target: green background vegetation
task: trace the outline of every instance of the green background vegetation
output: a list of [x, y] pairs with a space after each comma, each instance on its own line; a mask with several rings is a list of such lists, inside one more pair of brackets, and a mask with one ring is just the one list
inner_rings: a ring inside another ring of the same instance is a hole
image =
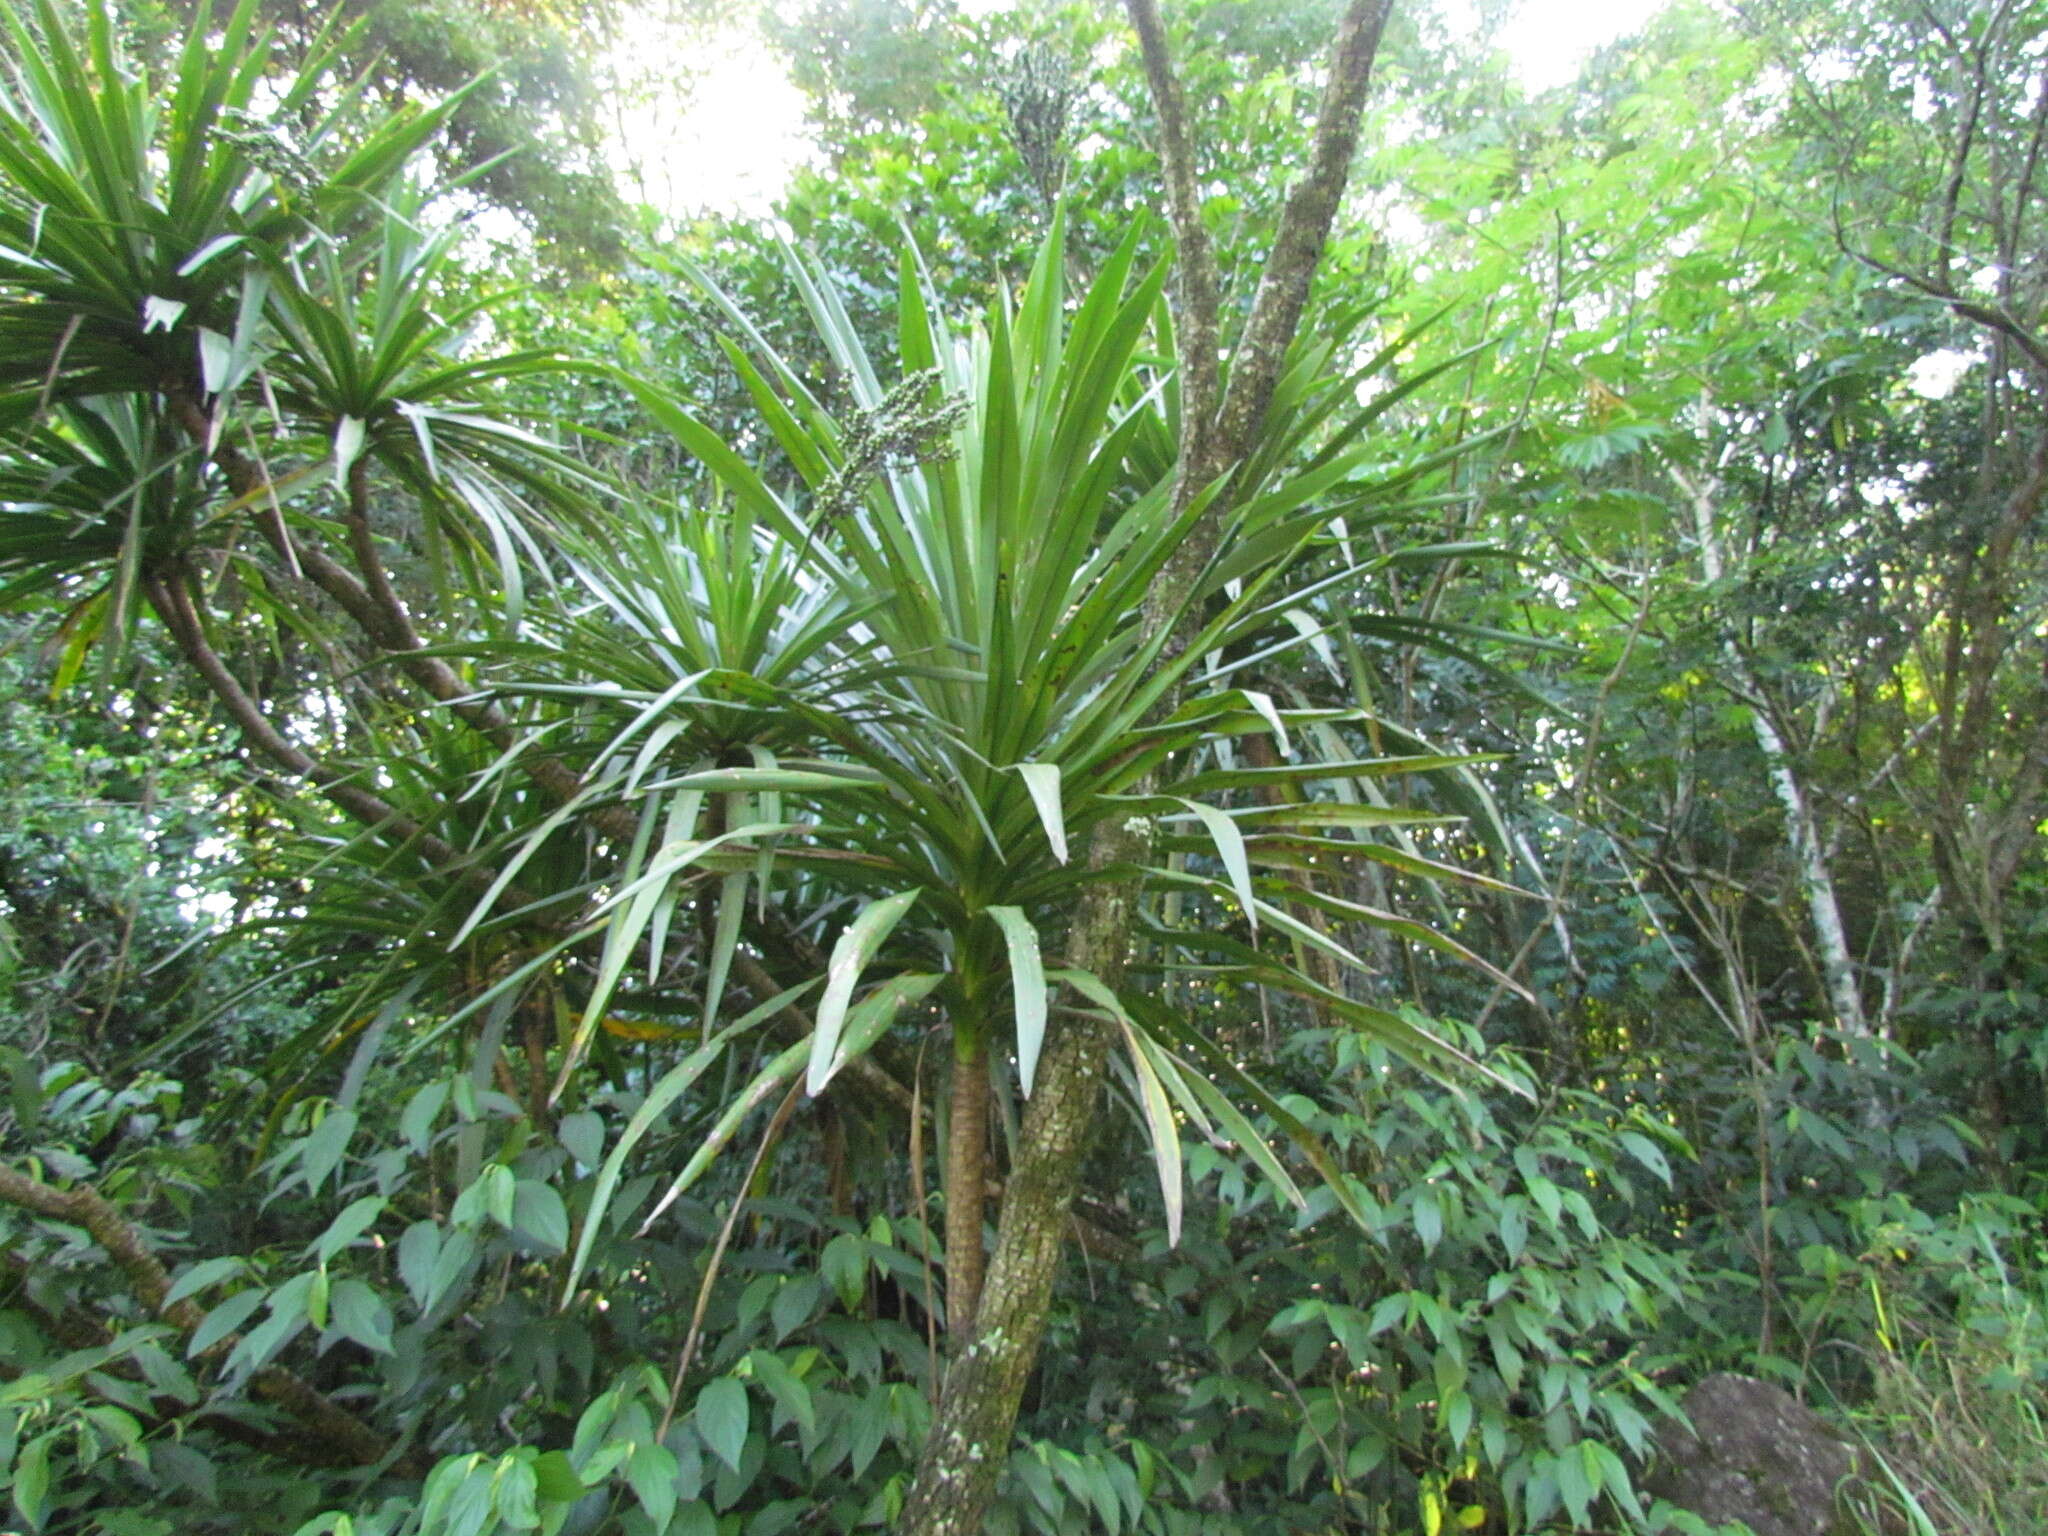
[[[627, 8], [483, 4], [193, 7], [43, 3], [9, 12], [0, 44], [0, 1472], [10, 1526], [50, 1533], [569, 1531], [734, 1536], [889, 1527], [905, 1510], [941, 1396], [1001, 1305], [1031, 1314], [1015, 1439], [965, 1452], [995, 1469], [991, 1533], [1704, 1531], [1646, 1490], [1655, 1423], [1704, 1374], [1739, 1370], [1797, 1392], [1866, 1453], [1843, 1532], [2045, 1530], [2048, 673], [2048, 239], [2048, 8], [2034, 2], [1673, 7], [1559, 89], [1531, 95], [1489, 31], [1402, 9], [1387, 25], [1352, 180], [1254, 446], [1212, 486], [1177, 484], [1183, 405], [1155, 102], [1120, 13], [825, 0], [753, 17], [810, 104], [818, 151], [766, 219], [637, 207], [616, 126], [665, 82], [620, 63]], [[1313, 143], [1333, 5], [1205, 0], [1168, 17], [1230, 345]], [[1106, 1100], [1068, 1212], [1018, 1154], [1040, 1066], [1085, 1032], [1107, 1044]], [[1067, 1253], [1048, 1298], [982, 1297], [984, 1246], [1041, 1200]], [[734, 19], [684, 6], [660, 18], [682, 60]], [[1088, 915], [1118, 902], [1129, 945], [1094, 953]]]

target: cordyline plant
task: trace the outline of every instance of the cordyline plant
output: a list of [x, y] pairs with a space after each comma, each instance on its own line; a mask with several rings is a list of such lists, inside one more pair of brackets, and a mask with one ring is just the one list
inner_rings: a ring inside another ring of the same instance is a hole
[[[947, 1160], [947, 1324], [962, 1345], [978, 1337], [991, 1073], [1013, 1071], [1020, 1096], [1031, 1100], [1051, 1018], [1075, 1013], [1118, 1033], [1153, 1142], [1171, 1232], [1181, 1206], [1177, 1116], [1223, 1127], [1297, 1203], [1296, 1185], [1213, 1076], [1287, 1126], [1290, 1118], [1191, 1022], [1072, 962], [1072, 915], [1091, 886], [1192, 893], [1347, 963], [1357, 959], [1321, 927], [1285, 909], [1259, 870], [1297, 865], [1306, 852], [1380, 852], [1336, 833], [1432, 818], [1308, 796], [1307, 784], [1441, 770], [1461, 761], [1426, 754], [1350, 759], [1307, 751], [1311, 731], [1365, 718], [1360, 710], [1284, 710], [1231, 674], [1301, 640], [1291, 618], [1316, 590], [1356, 580], [1348, 567], [1297, 583], [1336, 503], [1365, 520], [1390, 483], [1358, 484], [1364, 430], [1401, 392], [1359, 409], [1346, 383], [1305, 369], [1273, 411], [1297, 442], [1322, 442], [1309, 470], [1246, 485], [1212, 559], [1171, 595], [1170, 622], [1147, 624], [1149, 600], [1211, 498], [1177, 509], [1167, 475], [1171, 382], [1140, 347], [1160, 319], [1161, 272], [1136, 273], [1133, 237], [1068, 313], [1057, 225], [1014, 309], [1000, 301], [970, 335], [957, 335], [925, 298], [913, 263], [902, 272], [899, 346], [912, 388], [886, 389], [828, 284], [798, 262], [793, 269], [856, 402], [851, 424], [835, 418], [732, 309], [759, 358], [730, 352], [805, 489], [785, 494], [676, 402], [639, 385], [650, 407], [719, 478], [731, 507], [656, 538], [625, 526], [599, 550], [572, 536], [564, 547], [593, 605], [530, 655], [547, 670], [505, 692], [582, 701], [578, 719], [543, 718], [533, 730], [643, 827], [595, 914], [605, 952], [562, 1082], [630, 971], [663, 974], [677, 901], [709, 873], [720, 877], [703, 1004], [710, 1024], [755, 906], [779, 874], [804, 904], [850, 899], [808, 1033], [757, 1080], [750, 1102], [797, 1080], [818, 1095], [906, 1004], [941, 1004], [953, 1044]], [[1296, 990], [1406, 1053], [1439, 1063], [1455, 1053], [1400, 1016], [1348, 998], [1238, 942], [1191, 931], [1162, 934], [1161, 961]], [[1161, 863], [1096, 865], [1075, 856], [1102, 824], [1192, 832], [1161, 842]], [[1217, 747], [1247, 733], [1269, 734], [1294, 762], [1235, 767]], [[857, 448], [923, 423], [915, 455], [861, 463]], [[511, 881], [557, 829], [544, 824], [502, 863]], [[1415, 934], [1416, 924], [1341, 902], [1344, 918]], [[1214, 798], [1252, 787], [1285, 792], [1230, 811]], [[1166, 860], [1169, 846], [1222, 870], [1218, 879]], [[1202, 615], [1187, 643], [1173, 644], [1186, 614]], [[517, 749], [497, 772], [517, 778]]]
[[[1224, 766], [1217, 745], [1247, 732], [1332, 741], [1348, 713], [1285, 711], [1234, 676], [1299, 637], [1290, 620], [1313, 589], [1357, 580], [1308, 559], [1334, 515], [1363, 513], [1398, 485], [1359, 486], [1364, 434], [1392, 399], [1358, 410], [1352, 380], [1328, 377], [1345, 336], [1298, 344], [1294, 332], [1348, 162], [1382, 12], [1361, 6], [1346, 20], [1314, 174], [1295, 199], [1226, 389], [1215, 369], [1215, 281], [1196, 224], [1181, 220], [1181, 367], [1162, 371], [1143, 342], [1172, 343], [1158, 303], [1162, 274], [1135, 270], [1135, 240], [1108, 262], [1069, 314], [1057, 227], [1013, 310], [1000, 303], [971, 337], [953, 335], [906, 262], [898, 299], [900, 384], [886, 385], [826, 280], [797, 263], [794, 274], [855, 409], [836, 416], [728, 305], [746, 344], [729, 353], [801, 488], [785, 495], [685, 409], [642, 387], [642, 398], [717, 478], [767, 570], [807, 567], [811, 590], [858, 595], [847, 660], [880, 670], [868, 687], [775, 686], [677, 651], [669, 677], [626, 679], [592, 651], [570, 665], [616, 685], [601, 761], [623, 765], [647, 829], [609, 902], [608, 957], [588, 1019], [666, 920], [679, 874], [710, 869], [723, 884], [709, 968], [715, 988], [742, 942], [748, 887], [778, 865], [852, 899], [807, 1032], [750, 1085], [736, 1109], [829, 1085], [908, 1003], [938, 1003], [953, 1043], [947, 1146], [946, 1302], [953, 1350], [940, 1410], [901, 1528], [975, 1530], [991, 1495], [1039, 1339], [1098, 1086], [1114, 1044], [1150, 1133], [1171, 1228], [1179, 1210], [1178, 1123], [1222, 1127], [1291, 1198], [1301, 1194], [1239, 1105], [1257, 1104], [1332, 1174], [1315, 1143], [1190, 1020], [1130, 985], [1132, 953], [1144, 947], [1146, 979], [1182, 962], [1307, 994], [1355, 1027], [1441, 1066], [1454, 1053], [1403, 1018], [1359, 1003], [1245, 944], [1160, 927], [1155, 891], [1185, 886], [1345, 963], [1356, 957], [1285, 905], [1260, 866], [1299, 867], [1305, 852], [1370, 853], [1372, 846], [1321, 834], [1402, 820], [1383, 806], [1314, 798], [1309, 783], [1447, 768], [1444, 758], [1301, 759], [1262, 769]], [[996, 1250], [984, 1269], [982, 1214], [991, 1079], [1011, 1072], [1028, 1103], [1004, 1179]], [[1193, 208], [1181, 115], [1153, 15], [1136, 14], [1163, 98], [1177, 208]], [[642, 585], [614, 562], [583, 567], [592, 594], [619, 611]], [[1417, 925], [1324, 897], [1325, 911], [1419, 936]], [[693, 732], [703, 756], [665, 778], [650, 765]], [[709, 1049], [655, 1092], [664, 1101], [704, 1071]], [[1257, 787], [1279, 795], [1228, 809], [1213, 797]], [[705, 737], [698, 722], [722, 716], [735, 728]], [[1223, 877], [1189, 871], [1191, 848]]]
[[[1265, 439], [1313, 278], [1350, 172], [1370, 72], [1392, 0], [1354, 0], [1340, 20], [1306, 175], [1288, 195], [1280, 227], [1226, 377], [1219, 363], [1218, 281], [1202, 215], [1196, 163], [1181, 86], [1173, 67], [1163, 21], [1153, 0], [1127, 0], [1159, 119], [1160, 149], [1177, 249], [1179, 400], [1176, 463], [1170, 505], [1178, 511], [1200, 508], [1139, 609], [1144, 630], [1171, 636], [1163, 655], [1196, 640], [1201, 610], [1175, 610], [1175, 595], [1195, 584], [1221, 551], [1243, 489], [1237, 482]], [[1065, 1226], [1097, 1104], [1111, 1037], [1097, 1019], [1062, 1019], [1042, 1056], [1036, 1094], [1021, 1124], [973, 1346], [956, 1355], [900, 1529], [927, 1536], [978, 1529], [1043, 1331]], [[1115, 991], [1123, 984], [1140, 924], [1135, 882], [1104, 879], [1085, 886], [1069, 928], [1068, 962]], [[1097, 871], [1152, 863], [1152, 839], [1144, 822], [1097, 821], [1081, 858]]]
[[[218, 21], [203, 7], [164, 87], [124, 57], [110, 11], [89, 5], [80, 30], [52, 3], [0, 15], [0, 512], [0, 604], [60, 607], [65, 686], [96, 648], [117, 657], [139, 623], [153, 615], [268, 777], [281, 769], [381, 839], [383, 874], [424, 887], [475, 887], [475, 859], [403, 801], [409, 753], [401, 746], [386, 767], [335, 759], [277, 721], [305, 692], [295, 688], [280, 709], [233, 664], [235, 634], [258, 619], [304, 638], [337, 658], [319, 702], [365, 726], [357, 742], [373, 750], [390, 742], [378, 727], [439, 698], [487, 736], [501, 725], [421, 643], [385, 561], [392, 540], [372, 522], [373, 483], [399, 487], [456, 627], [478, 611], [462, 594], [516, 591], [517, 549], [544, 503], [574, 503], [575, 465], [488, 409], [493, 385], [555, 364], [535, 355], [477, 359], [460, 356], [472, 316], [441, 293], [448, 240], [427, 230], [405, 167], [445, 121], [446, 110], [382, 114], [330, 79], [331, 50], [315, 47], [303, 69], [278, 77], [252, 0]], [[143, 1235], [89, 1185], [66, 1191], [10, 1168], [0, 1198], [84, 1226], [114, 1259], [147, 1314], [183, 1336], [197, 1332], [200, 1310], [174, 1293]], [[375, 1465], [396, 1454], [381, 1435], [280, 1366], [264, 1364], [251, 1383], [352, 1461]], [[212, 1361], [234, 1340], [193, 1343]], [[393, 665], [344, 680], [359, 664], [390, 658]]]

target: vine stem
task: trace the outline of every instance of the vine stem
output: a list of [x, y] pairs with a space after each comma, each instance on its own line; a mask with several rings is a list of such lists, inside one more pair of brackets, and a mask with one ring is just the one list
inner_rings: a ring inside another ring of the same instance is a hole
[[804, 1082], [800, 1075], [792, 1084], [764, 1132], [718, 1236], [697, 1293], [688, 1330], [671, 1377], [668, 1398], [656, 1436], [657, 1443], [665, 1437], [674, 1420], [687, 1371], [694, 1358], [713, 1287], [749, 1192], [768, 1152], [779, 1137], [802, 1094]]

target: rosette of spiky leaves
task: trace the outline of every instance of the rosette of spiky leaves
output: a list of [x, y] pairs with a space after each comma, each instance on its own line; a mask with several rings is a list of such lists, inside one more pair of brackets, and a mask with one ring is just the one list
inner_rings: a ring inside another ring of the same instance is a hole
[[54, 591], [69, 602], [66, 654], [57, 681], [60, 692], [103, 629], [125, 623], [144, 572], [175, 567], [204, 541], [219, 500], [199, 451], [158, 415], [134, 398], [108, 397], [69, 402], [39, 412], [25, 399], [0, 406], [0, 429], [8, 444], [0, 456], [0, 607], [10, 607]]
[[151, 81], [120, 49], [113, 12], [101, 2], [86, 6], [82, 37], [52, 0], [38, 0], [31, 10], [0, 13], [8, 57], [0, 93], [0, 356], [0, 389], [47, 388], [66, 394], [151, 391], [194, 377], [204, 351], [224, 349], [235, 333], [248, 248], [286, 249], [361, 216], [440, 126], [454, 103], [390, 114], [351, 141], [342, 130], [357, 121], [358, 90], [328, 90], [335, 51], [317, 44], [297, 70], [278, 76], [252, 0], [244, 0], [217, 24], [203, 5], [166, 89]]
[[[123, 57], [108, 9], [89, 5], [79, 34], [54, 4], [0, 18], [13, 55], [0, 85], [0, 406], [13, 478], [36, 475], [64, 436], [82, 432], [95, 459], [112, 462], [93, 422], [134, 415], [122, 469], [149, 495], [123, 494], [120, 541], [85, 535], [77, 506], [63, 508], [73, 535], [45, 539], [47, 507], [0, 509], [0, 574], [16, 594], [47, 588], [118, 596], [115, 630], [125, 631], [138, 575], [180, 581], [179, 558], [205, 545], [212, 564], [254, 556], [297, 578], [304, 563], [334, 597], [348, 568], [373, 596], [390, 529], [414, 535], [443, 600], [502, 587], [494, 612], [517, 616], [522, 576], [540, 552], [521, 543], [534, 520], [573, 509], [584, 478], [576, 463], [511, 422], [492, 400], [497, 385], [557, 364], [539, 353], [470, 357], [471, 333], [492, 300], [450, 298], [449, 232], [433, 230], [424, 194], [404, 180], [407, 162], [437, 131], [448, 109], [362, 114], [355, 89], [329, 80], [333, 50], [316, 45], [303, 65], [280, 74], [248, 0], [218, 24], [203, 8], [169, 79], [157, 82]], [[357, 537], [348, 520], [379, 499], [379, 537]], [[367, 609], [353, 615], [389, 644], [397, 626]], [[163, 504], [162, 485], [182, 487], [176, 505]]]
[[[1192, 644], [1170, 644], [1176, 621], [1146, 623], [1143, 599], [1208, 503], [1176, 509], [1160, 444], [1171, 441], [1157, 342], [1162, 272], [1140, 268], [1134, 237], [1069, 307], [1056, 229], [1014, 305], [1001, 298], [971, 332], [957, 332], [928, 300], [913, 261], [903, 263], [898, 363], [910, 384], [885, 384], [827, 280], [797, 259], [791, 269], [854, 404], [830, 409], [731, 304], [731, 358], [802, 487], [782, 489], [677, 403], [641, 382], [641, 399], [713, 473], [747, 521], [800, 552], [816, 581], [863, 604], [846, 640], [876, 672], [866, 683], [756, 684], [758, 708], [818, 743], [814, 757], [660, 761], [655, 732], [684, 735], [727, 704], [711, 690], [684, 686], [650, 699], [643, 660], [592, 658], [599, 687], [636, 685], [638, 708], [602, 752], [637, 756], [635, 795], [665, 823], [616, 884], [598, 997], [651, 935], [669, 882], [705, 868], [739, 872], [772, 840], [776, 863], [840, 913], [806, 1058], [783, 1063], [820, 1091], [904, 1003], [935, 994], [945, 1005], [960, 1063], [1014, 1068], [1019, 1088], [1030, 1092], [1056, 986], [1065, 1006], [1099, 1014], [1120, 1029], [1174, 1220], [1179, 1210], [1178, 1114], [1237, 1138], [1294, 1199], [1301, 1193], [1244, 1119], [1246, 1100], [1276, 1115], [1327, 1169], [1311, 1137], [1197, 1030], [1061, 962], [1069, 917], [1088, 881], [1168, 885], [1197, 880], [1235, 900], [1242, 920], [1305, 935], [1356, 959], [1254, 885], [1249, 864], [1260, 843], [1209, 798], [1243, 787], [1211, 749], [1243, 732], [1294, 733], [1359, 717], [1356, 710], [1284, 711], [1225, 667], [1301, 642], [1289, 612], [1349, 574], [1307, 554], [1325, 538], [1321, 496], [1358, 478], [1362, 451], [1346, 445], [1320, 460], [1303, 451], [1356, 392], [1303, 386], [1286, 396], [1295, 448], [1249, 473], [1214, 559], [1173, 603], [1194, 616]], [[1206, 835], [1221, 881], [1174, 868], [1098, 867], [1078, 855], [1104, 819], [1185, 815]], [[1459, 1055], [1416, 1020], [1333, 997], [1353, 1027], [1441, 1068]], [[1426, 754], [1358, 758], [1290, 764], [1295, 784], [1442, 769], [1452, 759]], [[1260, 968], [1304, 991], [1324, 991], [1282, 956], [1258, 954]], [[642, 580], [616, 563], [585, 578], [631, 590]], [[732, 801], [717, 825], [701, 818], [711, 795]]]
[[506, 695], [544, 701], [556, 749], [601, 768], [628, 749], [638, 769], [620, 788], [630, 796], [653, 769], [679, 762], [748, 763], [756, 752], [801, 754], [817, 745], [816, 732], [779, 706], [785, 695], [818, 697], [862, 688], [877, 675], [863, 625], [879, 599], [854, 587], [830, 581], [807, 561], [804, 551], [742, 505], [665, 503], [627, 489], [613, 499], [600, 526], [559, 530], [551, 554], [568, 579], [528, 616], [526, 641], [492, 643], [487, 658]]
[[[396, 841], [302, 801], [295, 807], [300, 835], [279, 845], [272, 877], [296, 897], [251, 912], [246, 927], [271, 931], [283, 966], [259, 984], [318, 999], [311, 1025], [277, 1043], [263, 1065], [270, 1114], [281, 1112], [309, 1080], [359, 1085], [373, 1064], [428, 1053], [448, 1055], [483, 1088], [492, 1085], [500, 1049], [518, 1044], [537, 1016], [549, 1038], [576, 1000], [558, 986], [569, 959], [597, 937], [585, 910], [618, 855], [590, 822], [557, 816], [558, 803], [524, 776], [492, 774], [493, 748], [482, 736], [440, 711], [387, 721], [373, 695], [351, 713], [346, 735], [364, 764], [374, 764], [382, 800], [454, 852], [452, 857], [429, 857], [415, 841]], [[478, 895], [514, 856], [519, 860], [488, 913], [474, 914]], [[547, 1085], [528, 1081], [526, 1091], [536, 1097]]]
[[403, 494], [442, 610], [459, 605], [464, 593], [500, 592], [497, 612], [515, 629], [524, 607], [524, 571], [548, 571], [550, 563], [534, 532], [586, 517], [595, 480], [580, 462], [512, 419], [498, 404], [499, 387], [571, 366], [543, 349], [496, 353], [472, 347], [473, 333], [510, 294], [494, 291], [461, 298], [450, 258], [459, 230], [433, 227], [429, 198], [416, 183], [398, 183], [389, 189], [362, 238], [346, 246], [324, 241], [274, 253], [254, 278], [265, 290], [266, 350], [260, 359], [260, 405], [271, 418], [267, 440], [281, 445], [283, 463], [268, 466], [271, 479], [310, 475], [316, 488], [346, 489], [357, 469], [378, 471], [378, 483]]

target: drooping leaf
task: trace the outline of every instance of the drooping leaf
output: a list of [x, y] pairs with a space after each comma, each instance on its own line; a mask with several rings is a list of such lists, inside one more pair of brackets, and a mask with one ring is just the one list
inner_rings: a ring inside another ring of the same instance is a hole
[[561, 1305], [566, 1307], [575, 1293], [606, 1212], [620, 1182], [626, 1160], [652, 1127], [726, 1049], [728, 1043], [799, 1000], [816, 982], [808, 982], [763, 1001], [664, 1074], [629, 1119], [599, 1171], [581, 1227], [581, 1231], [564, 1280]]
[[822, 1092], [836, 1069], [834, 1060], [854, 990], [863, 969], [908, 909], [917, 901], [920, 893], [915, 888], [868, 904], [840, 935], [828, 964], [826, 987], [817, 1012], [805, 1088], [813, 1097]]
[[1002, 928], [1010, 965], [1016, 1024], [1019, 1079], [1023, 1094], [1028, 1098], [1032, 1091], [1047, 1021], [1046, 985], [1037, 930], [1020, 907], [994, 906], [985, 909], [987, 915]]

